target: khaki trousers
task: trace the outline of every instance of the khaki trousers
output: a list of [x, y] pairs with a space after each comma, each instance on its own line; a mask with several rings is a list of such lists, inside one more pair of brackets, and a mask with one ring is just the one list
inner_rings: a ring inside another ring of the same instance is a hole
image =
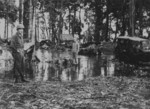
[[23, 53], [18, 52], [14, 52], [12, 53], [14, 60], [14, 77], [17, 81], [20, 75], [21, 80], [25, 79], [24, 78], [24, 58]]

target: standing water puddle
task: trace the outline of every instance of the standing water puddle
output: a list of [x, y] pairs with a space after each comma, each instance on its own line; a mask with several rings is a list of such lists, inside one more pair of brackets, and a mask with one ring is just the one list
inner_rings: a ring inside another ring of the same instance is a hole
[[[133, 76], [140, 77], [150, 77], [150, 75], [148, 72], [150, 71], [150, 67], [148, 66], [140, 66], [129, 64], [123, 62], [119, 62], [115, 57], [114, 55], [110, 55], [90, 56], [92, 57], [84, 56], [78, 56], [78, 65], [74, 65], [68, 62], [71, 62], [72, 58], [70, 51], [60, 52], [51, 51], [43, 50], [39, 49], [37, 52], [37, 56], [40, 61], [41, 62], [38, 62], [34, 65], [33, 66], [35, 70], [34, 73], [28, 72], [26, 72], [26, 78], [27, 78], [34, 81], [78, 81], [83, 80], [90, 77], [105, 76], [125, 76], [129, 77]], [[3, 80], [8, 80], [13, 78], [13, 73], [8, 71], [1, 71], [0, 76], [1, 74], [0, 79]], [[3, 69], [4, 67], [4, 65], [0, 64], [0, 68]], [[2, 59], [0, 57], [1, 61], [2, 63]], [[5, 66], [5, 67], [9, 65], [10, 64], [6, 65]]]
[[[72, 58], [71, 53], [68, 51], [62, 52], [48, 51], [44, 50], [41, 50], [37, 51], [37, 56], [40, 60], [40, 62], [35, 65], [36, 70], [34, 76], [34, 80], [37, 81], [78, 81], [83, 80], [90, 77], [105, 76], [125, 76], [129, 77], [133, 76], [140, 77], [149, 77], [150, 75], [148, 72], [149, 72], [150, 68], [149, 66], [141, 66], [133, 65], [128, 63], [120, 62], [117, 59], [116, 60], [114, 55], [109, 55], [91, 56], [92, 57], [86, 56], [78, 56], [78, 65], [73, 65], [70, 63], [69, 63]], [[64, 60], [66, 59], [67, 61]]]

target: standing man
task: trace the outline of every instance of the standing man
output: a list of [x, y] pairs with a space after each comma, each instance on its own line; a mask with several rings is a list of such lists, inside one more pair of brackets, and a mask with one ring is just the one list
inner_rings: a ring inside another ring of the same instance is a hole
[[10, 46], [12, 50], [12, 55], [14, 59], [14, 73], [15, 83], [18, 83], [19, 76], [20, 74], [20, 78], [22, 82], [29, 82], [25, 80], [24, 77], [24, 45], [23, 36], [23, 32], [24, 26], [22, 24], [18, 24], [20, 25], [17, 25], [17, 30], [16, 34], [12, 37]]
[[73, 61], [74, 64], [77, 64], [78, 60], [77, 62], [77, 57], [79, 50], [80, 47], [78, 42], [76, 37], [75, 39], [74, 37], [74, 41], [72, 45], [72, 49]]

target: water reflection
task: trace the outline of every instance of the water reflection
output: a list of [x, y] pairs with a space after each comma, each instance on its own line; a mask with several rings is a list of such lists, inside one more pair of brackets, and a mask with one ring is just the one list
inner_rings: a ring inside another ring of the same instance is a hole
[[[37, 71], [35, 76], [35, 80], [38, 81], [51, 81], [55, 80], [60, 81], [78, 81], [83, 80], [89, 77], [104, 76], [102, 77], [109, 76], [135, 76], [140, 77], [144, 75], [148, 77], [149, 75], [148, 73], [150, 69], [148, 66], [146, 70], [143, 66], [134, 65], [127, 63], [121, 62], [115, 59], [114, 55], [104, 55], [91, 57], [85, 56], [78, 56], [78, 65], [72, 65], [72, 64], [68, 62], [64, 62], [64, 59], [68, 60], [68, 61], [72, 59], [71, 53], [68, 51], [62, 52], [55, 52], [53, 51], [48, 53], [50, 54], [46, 56], [48, 56], [50, 60], [46, 61], [43, 60], [46, 58], [43, 58], [41, 62], [37, 63], [36, 68], [37, 66]], [[44, 54], [41, 55], [44, 57]]]
[[[40, 58], [40, 62], [36, 64], [36, 68], [35, 81], [49, 81], [53, 80], [66, 81], [78, 81], [83, 80], [89, 77], [102, 76], [112, 76], [114, 75], [115, 67], [115, 63], [111, 60], [115, 59], [113, 55], [107, 55], [92, 57], [82, 56], [78, 56], [78, 65], [74, 65], [71, 63], [67, 62], [68, 61], [72, 60], [72, 58], [71, 53], [66, 51], [62, 53], [59, 53], [54, 51], [50, 52], [42, 50], [43, 51], [39, 50], [38, 52], [37, 50], [37, 57]], [[66, 59], [66, 64], [64, 61]]]
[[[109, 76], [122, 76], [133, 77], [131, 76], [138, 77], [150, 77], [149, 70], [150, 72], [150, 67], [148, 66], [142, 65], [144, 66], [136, 65], [132, 64], [123, 62], [116, 59], [115, 59], [114, 55], [110, 54], [112, 55], [103, 55], [90, 57], [86, 56], [78, 56], [78, 65], [73, 65], [72, 63], [72, 59], [71, 52], [67, 50], [63, 52], [61, 50], [60, 52], [56, 51], [49, 51], [42, 49], [40, 49], [36, 51], [36, 55], [39, 60], [39, 62], [31, 63], [33, 64], [28, 66], [30, 66], [34, 69], [33, 73], [27, 71], [25, 77], [31, 80], [38, 81], [78, 81], [83, 80], [89, 77], [93, 77], [102, 76], [102, 77]], [[0, 69], [5, 69], [5, 71], [0, 73], [0, 79], [5, 78], [5, 80], [10, 80], [10, 78], [13, 78], [13, 73], [8, 71], [8, 65], [6, 66], [0, 66]], [[1, 58], [5, 56], [0, 55], [0, 62], [5, 61], [10, 63], [7, 58], [2, 60]]]
[[92, 76], [113, 76], [115, 72], [114, 69], [115, 71], [115, 62], [112, 60], [114, 60], [114, 56], [112, 55], [103, 55], [99, 57], [98, 57], [96, 61], [95, 59], [94, 69], [94, 73], [93, 71], [94, 75]]

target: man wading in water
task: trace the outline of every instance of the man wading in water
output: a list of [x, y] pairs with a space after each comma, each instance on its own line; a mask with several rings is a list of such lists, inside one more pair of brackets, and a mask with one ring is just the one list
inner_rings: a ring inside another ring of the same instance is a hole
[[23, 36], [23, 32], [24, 26], [21, 24], [20, 23], [17, 27], [17, 31], [15, 35], [11, 38], [11, 42], [10, 46], [12, 51], [12, 55], [14, 59], [14, 73], [15, 83], [16, 83], [20, 82], [17, 80], [19, 80], [19, 76], [20, 74], [20, 78], [22, 82], [28, 82], [28, 81], [24, 79], [24, 45]]

